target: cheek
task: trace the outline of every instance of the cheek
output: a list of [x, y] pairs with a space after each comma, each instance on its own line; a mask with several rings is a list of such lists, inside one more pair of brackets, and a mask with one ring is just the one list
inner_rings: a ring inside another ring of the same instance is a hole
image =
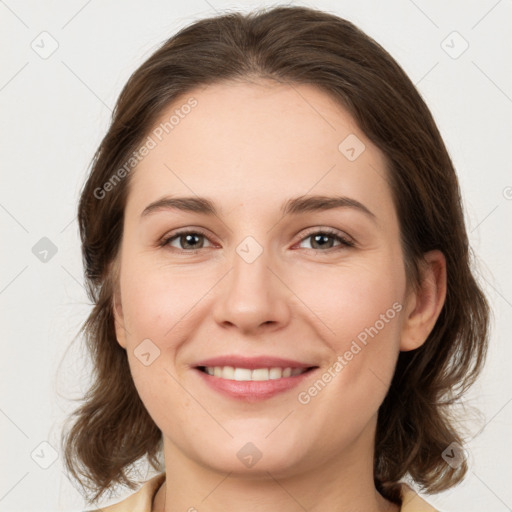
[[[132, 257], [129, 265], [125, 266], [121, 281], [124, 323], [127, 335], [127, 354], [133, 379], [140, 396], [157, 425], [166, 424], [161, 412], [169, 410], [169, 402], [172, 402], [172, 410], [180, 410], [190, 406], [188, 398], [177, 382], [181, 377], [181, 372], [186, 368], [181, 364], [177, 364], [177, 356], [180, 352], [180, 344], [189, 337], [196, 324], [196, 316], [201, 307], [200, 302], [218, 279], [207, 272], [199, 273], [186, 268], [176, 270], [156, 265], [149, 265], [145, 262]], [[153, 417], [153, 411], [160, 416]]]
[[[180, 386], [175, 361], [179, 341], [183, 331], [190, 305], [186, 296], [197, 297], [192, 289], [175, 274], [172, 280], [164, 278], [165, 270], [140, 266], [133, 264], [130, 268], [126, 267], [126, 273], [122, 282], [123, 312], [127, 335], [127, 355], [134, 384], [145, 407], [155, 423], [160, 429], [174, 429], [174, 435], [178, 435], [181, 423], [175, 421], [176, 415], [181, 416], [192, 406], [189, 398]], [[173, 293], [173, 288], [179, 291]]]
[[184, 423], [175, 419], [186, 417], [187, 410], [193, 407], [191, 400], [178, 383], [173, 369], [169, 369], [169, 365], [164, 357], [159, 357], [149, 366], [144, 365], [133, 355], [129, 360], [132, 377], [139, 396], [146, 410], [160, 430], [164, 431], [172, 437], [183, 435]]
[[[402, 304], [405, 282], [403, 270], [392, 257], [382, 257], [357, 266], [351, 265], [326, 275], [319, 274], [317, 279], [308, 281], [310, 287], [298, 291], [298, 295], [303, 294], [307, 302], [318, 318], [317, 324], [325, 335], [323, 339], [331, 350], [330, 358], [332, 374], [336, 375], [332, 380], [332, 388], [338, 390], [342, 395], [350, 389], [354, 400], [354, 406], [360, 401], [375, 400], [372, 406], [379, 405], [384, 396], [386, 387], [391, 381], [399, 352]], [[333, 366], [337, 360], [339, 365]]]
[[132, 343], [145, 338], [155, 339], [156, 344], [175, 337], [186, 323], [189, 315], [193, 314], [193, 309], [213, 284], [212, 276], [192, 272], [188, 269], [171, 269], [157, 266], [139, 265], [135, 262], [131, 269], [127, 269], [126, 278], [122, 286], [123, 310], [125, 324], [132, 336]]
[[353, 282], [347, 278], [343, 287], [324, 300], [325, 304], [324, 314], [318, 314], [333, 332], [323, 339], [331, 350], [329, 360], [310, 387], [299, 389], [298, 402], [305, 405], [305, 410], [315, 411], [315, 418], [307, 421], [313, 421], [318, 431], [322, 431], [326, 438], [337, 439], [340, 443], [350, 445], [355, 441], [355, 436], [360, 433], [376, 414], [385, 397], [392, 379], [399, 353], [401, 316], [402, 307], [399, 294], [391, 280], [365, 281]]
[[350, 341], [360, 336], [362, 343], [369, 329], [376, 336], [375, 328], [386, 338], [396, 338], [399, 312], [403, 308], [399, 305], [403, 299], [405, 286], [404, 270], [392, 257], [382, 253], [378, 256], [357, 262], [351, 260], [345, 265], [320, 271], [313, 275], [304, 275], [293, 283], [294, 292], [316, 315], [318, 324], [325, 327], [326, 338], [337, 351], [343, 351], [349, 348]]

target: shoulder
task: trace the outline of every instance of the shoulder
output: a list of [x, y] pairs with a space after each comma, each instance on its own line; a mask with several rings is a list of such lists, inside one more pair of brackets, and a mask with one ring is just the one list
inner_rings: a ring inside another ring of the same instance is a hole
[[155, 476], [143, 484], [141, 488], [133, 494], [118, 503], [107, 506], [100, 509], [90, 510], [84, 512], [151, 512], [153, 499], [158, 490], [165, 480], [165, 472]]
[[402, 497], [402, 506], [399, 512], [438, 512], [438, 510], [436, 509], [422, 498], [410, 487], [405, 483], [401, 483]]

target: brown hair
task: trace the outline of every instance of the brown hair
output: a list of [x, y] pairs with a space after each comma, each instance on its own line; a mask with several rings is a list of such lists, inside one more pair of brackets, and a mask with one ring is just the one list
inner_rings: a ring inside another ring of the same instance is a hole
[[313, 84], [349, 111], [367, 137], [385, 154], [393, 200], [398, 216], [408, 286], [418, 287], [423, 253], [435, 249], [442, 251], [447, 261], [447, 295], [440, 315], [426, 342], [418, 349], [400, 353], [392, 384], [379, 410], [374, 457], [374, 482], [381, 495], [400, 505], [401, 499], [399, 480], [408, 474], [427, 492], [438, 492], [460, 483], [468, 469], [465, 461], [455, 469], [443, 461], [442, 452], [453, 442], [464, 443], [448, 408], [473, 384], [485, 361], [488, 339], [489, 306], [471, 270], [473, 256], [466, 233], [458, 181], [448, 153], [430, 111], [403, 70], [382, 47], [349, 22], [334, 15], [309, 8], [281, 6], [248, 14], [230, 13], [198, 21], [176, 33], [133, 73], [118, 99], [110, 127], [94, 157], [91, 171], [81, 193], [78, 216], [88, 294], [95, 305], [82, 328], [94, 366], [93, 383], [82, 404], [73, 414], [74, 422], [62, 439], [66, 467], [82, 486], [95, 491], [94, 502], [111, 486], [118, 483], [136, 489], [124, 471], [145, 456], [155, 469], [162, 470], [157, 457], [162, 447], [162, 434], [141, 402], [131, 377], [125, 350], [116, 341], [112, 303], [117, 280], [116, 263], [122, 235], [124, 210], [131, 174], [118, 182], [103, 201], [97, 192], [140, 146], [165, 107], [197, 86], [234, 80], [269, 79], [288, 84]]

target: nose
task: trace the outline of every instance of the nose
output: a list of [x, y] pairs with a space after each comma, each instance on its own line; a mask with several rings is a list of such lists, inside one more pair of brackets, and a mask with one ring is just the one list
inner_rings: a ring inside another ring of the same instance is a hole
[[[292, 293], [285, 283], [284, 276], [280, 275], [280, 265], [270, 257], [269, 251], [265, 249], [253, 261], [245, 255], [242, 248], [241, 252], [234, 251], [230, 270], [216, 289], [217, 296], [214, 301], [214, 317], [217, 323], [224, 328], [235, 328], [246, 334], [256, 334], [282, 328], [290, 321], [289, 299]], [[253, 245], [249, 251], [255, 250]]]

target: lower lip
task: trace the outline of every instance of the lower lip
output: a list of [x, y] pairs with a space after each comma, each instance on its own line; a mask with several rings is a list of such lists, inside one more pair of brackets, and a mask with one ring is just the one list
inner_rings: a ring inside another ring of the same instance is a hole
[[291, 389], [297, 386], [312, 374], [317, 369], [313, 369], [299, 375], [264, 381], [236, 381], [213, 376], [195, 368], [194, 370], [199, 373], [206, 384], [216, 391], [231, 398], [252, 402], [264, 400]]

